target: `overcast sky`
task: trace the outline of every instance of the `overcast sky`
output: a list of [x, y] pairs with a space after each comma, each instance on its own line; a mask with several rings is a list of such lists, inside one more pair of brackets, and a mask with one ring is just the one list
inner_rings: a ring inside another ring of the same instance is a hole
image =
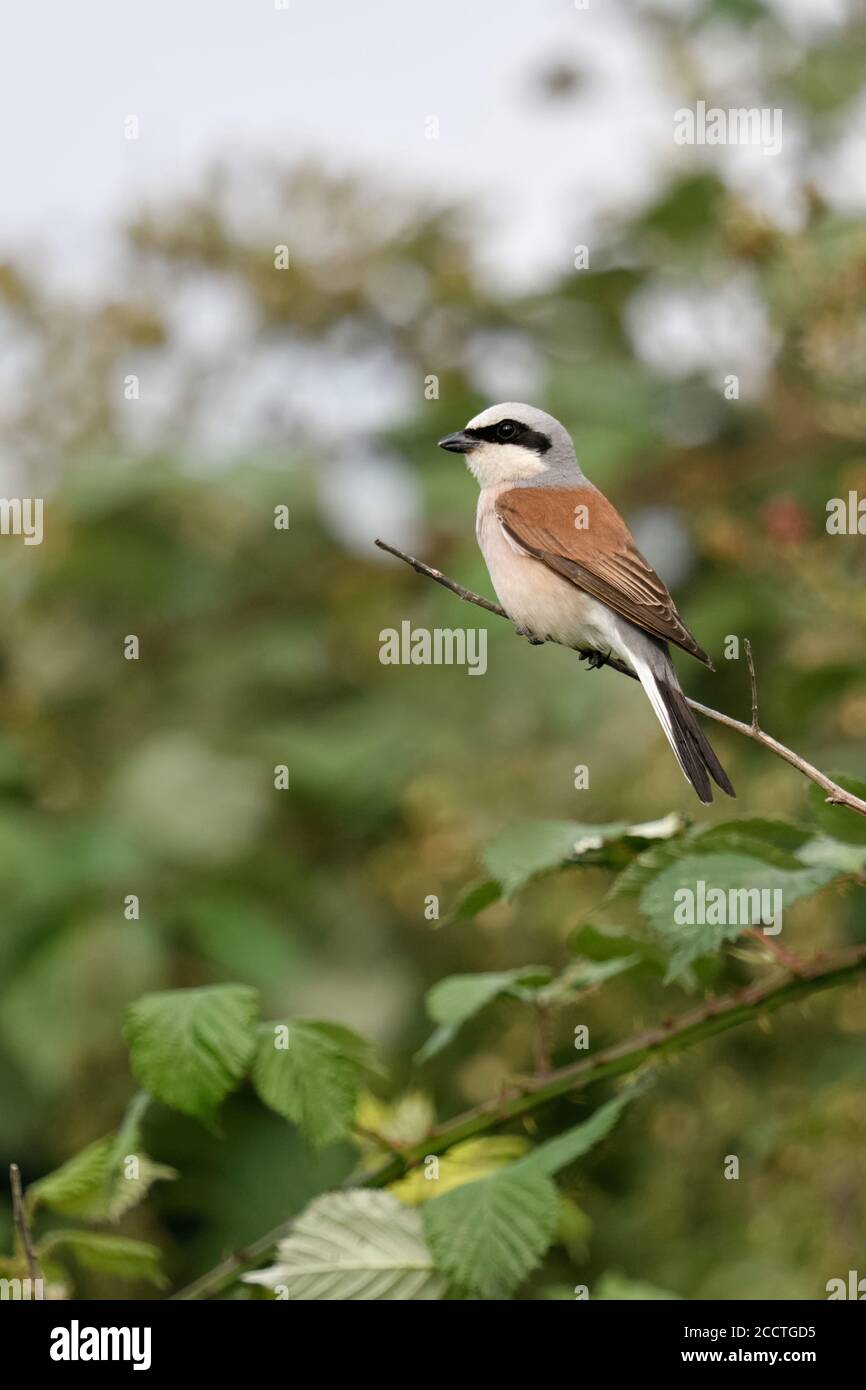
[[[335, 167], [364, 165], [445, 196], [475, 195], [487, 211], [484, 249], [492, 266], [522, 279], [571, 260], [571, 246], [589, 236], [594, 216], [605, 207], [642, 202], [662, 169], [679, 156], [670, 139], [672, 111], [683, 99], [663, 52], [655, 51], [635, 0], [591, 0], [585, 11], [569, 0], [290, 0], [282, 10], [271, 0], [41, 0], [5, 10], [0, 58], [0, 153], [4, 177], [0, 249], [46, 250], [45, 271], [69, 280], [100, 273], [107, 261], [110, 229], [146, 195], [191, 183], [208, 160], [249, 150], [287, 160], [314, 152]], [[552, 106], [540, 100], [531, 80], [534, 70], [567, 59], [593, 75], [580, 97]], [[773, 0], [801, 25], [830, 22], [844, 13], [846, 0]], [[733, 82], [748, 67], [735, 29], [713, 43]], [[124, 139], [124, 119], [133, 114], [141, 121], [138, 141]], [[439, 120], [439, 140], [425, 139], [425, 120], [432, 115]], [[764, 159], [758, 180], [780, 175]], [[669, 9], [687, 10], [690, 0], [665, 0]]]
[[[596, 229], [605, 212], [641, 208], [666, 178], [706, 161], [746, 198], [782, 225], [794, 229], [805, 215], [804, 173], [850, 211], [866, 209], [866, 99], [845, 116], [839, 147], [814, 160], [801, 143], [796, 111], [786, 107], [783, 153], [770, 159], [757, 147], [683, 148], [673, 141], [674, 112], [696, 96], [646, 20], [645, 5], [686, 13], [698, 0], [576, 0], [285, 0], [153, 0], [37, 0], [7, 7], [0, 37], [0, 253], [23, 259], [42, 281], [80, 293], [128, 290], [118, 228], [145, 203], [195, 186], [213, 162], [250, 159], [249, 198], [254, 198], [259, 161], [289, 164], [311, 156], [333, 171], [371, 171], [398, 187], [410, 184], [442, 200], [474, 201], [483, 230], [476, 240], [483, 269], [514, 287], [571, 272], [576, 244], [597, 245]], [[322, 474], [326, 508], [330, 477], [339, 475], [340, 517], [363, 512], [344, 505], [347, 487], [386, 470], [375, 493], [400, 511], [395, 533], [408, 535], [417, 503], [405, 474], [374, 450], [366, 461], [339, 452], [342, 434], [353, 440], [360, 419], [373, 434], [406, 413], [415, 388], [399, 362], [329, 357], [326, 371], [315, 348], [288, 362], [289, 344], [268, 345], [230, 297], [224, 304], [176, 303], [170, 349], [147, 364], [148, 389], [133, 417], [142, 448], [158, 439], [180, 380], [172, 352], [194, 359], [214, 386], [183, 442], [187, 453], [210, 463], [283, 437], [300, 423], [333, 436], [333, 474]], [[731, 275], [728, 283], [648, 282], [626, 315], [635, 350], [663, 375], [717, 374], [720, 361], [757, 394], [776, 346], [764, 311], [747, 280]], [[756, 34], [729, 23], [696, 31], [690, 59], [699, 87], [718, 105], [761, 105], [760, 80], [769, 63], [795, 61], [805, 34], [833, 28], [859, 0], [768, 0], [788, 24], [788, 38]], [[524, 398], [543, 393], [543, 370], [533, 358], [506, 360], [487, 342], [481, 352], [468, 344], [481, 396]], [[538, 74], [564, 64], [580, 71], [581, 85], [559, 102], [540, 99]], [[16, 396], [16, 372], [28, 350], [13, 335], [0, 343], [0, 395]], [[141, 124], [138, 140], [124, 138], [131, 115]], [[365, 528], [348, 542], [370, 545]]]

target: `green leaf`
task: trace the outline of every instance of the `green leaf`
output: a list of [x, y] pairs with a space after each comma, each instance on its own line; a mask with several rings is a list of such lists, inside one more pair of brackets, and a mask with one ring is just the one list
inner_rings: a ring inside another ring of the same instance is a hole
[[251, 1062], [255, 1047], [256, 990], [242, 985], [221, 985], [195, 989], [184, 989], [146, 995], [128, 1008], [123, 1032], [130, 1047], [132, 1069], [139, 1083], [155, 1098], [182, 1112], [208, 1122], [221, 1101], [236, 1087]]
[[290, 1300], [325, 1301], [429, 1301], [444, 1298], [445, 1283], [433, 1267], [432, 1256], [424, 1241], [421, 1215], [386, 1192], [359, 1190], [316, 1197], [294, 1224], [291, 1234], [278, 1247], [278, 1263], [270, 1268], [243, 1276], [245, 1282], [273, 1288]]
[[618, 841], [648, 841], [667, 838], [678, 833], [684, 824], [682, 817], [671, 815], [658, 821], [637, 825], [621, 822], [595, 824], [567, 821], [520, 821], [505, 828], [488, 845], [483, 856], [485, 866], [507, 897], [511, 897], [537, 875], [570, 863], [605, 863], [605, 848]]
[[[350, 1030], [336, 1024], [304, 1019], [285, 1024], [267, 1024], [260, 1027], [252, 1074], [253, 1083], [259, 1096], [270, 1108], [300, 1126], [312, 1144], [319, 1147], [344, 1139], [350, 1132], [354, 1118], [360, 1084], [364, 1076], [376, 1066], [369, 1044]], [[279, 1045], [287, 1036], [288, 1046]]]
[[643, 225], [655, 233], [663, 233], [665, 237], [683, 240], [692, 237], [710, 235], [719, 226], [719, 207], [724, 197], [724, 185], [711, 174], [695, 174], [674, 183], [643, 218]]
[[[589, 1243], [592, 1230], [592, 1220], [573, 1198], [561, 1196], [559, 1218], [557, 1223], [555, 1239], [557, 1244], [563, 1246], [572, 1261], [578, 1263], [586, 1259], [589, 1251]], [[569, 1296], [574, 1298], [573, 1291]]]
[[505, 1298], [537, 1266], [554, 1237], [559, 1213], [558, 1195], [551, 1179], [542, 1171], [528, 1167], [529, 1160], [524, 1159], [497, 1174], [454, 1189], [424, 1204], [424, 1229], [437, 1266], [459, 1290], [472, 1292], [486, 1298]]
[[[843, 806], [827, 804], [826, 793], [816, 785], [811, 785], [808, 792], [809, 806], [817, 828], [823, 835], [847, 844], [866, 845], [866, 818], [855, 813]], [[841, 788], [866, 801], [866, 782], [844, 774], [834, 773], [830, 776]]]
[[415, 1167], [402, 1179], [389, 1185], [388, 1190], [406, 1204], [415, 1206], [438, 1197], [455, 1188], [479, 1180], [497, 1172], [525, 1155], [530, 1146], [528, 1139], [520, 1135], [488, 1135], [464, 1141], [455, 1145], [438, 1159], [437, 1176], [433, 1179], [423, 1167]]
[[[788, 871], [746, 855], [726, 854], [699, 855], [695, 854], [669, 866], [649, 884], [642, 894], [641, 906], [660, 942], [670, 954], [667, 980], [673, 979], [697, 958], [717, 951], [725, 941], [734, 940], [751, 925], [758, 925], [757, 916], [742, 899], [731, 899], [730, 894], [758, 890], [781, 890], [783, 911], [799, 899], [816, 891], [837, 877], [839, 871], [827, 866], [805, 867], [795, 871]], [[735, 921], [704, 921], [685, 925], [674, 920], [679, 905], [675, 896], [682, 889], [695, 894], [696, 915], [714, 918], [715, 912], [707, 900], [710, 894], [719, 890], [725, 895], [724, 908], [717, 911], [720, 917], [736, 917]], [[705, 899], [705, 908], [701, 908], [699, 898]]]
[[587, 958], [592, 961], [603, 962], [617, 958], [630, 957], [636, 953], [646, 957], [655, 953], [655, 948], [649, 946], [646, 942], [631, 937], [626, 929], [605, 924], [597, 926], [592, 924], [581, 924], [570, 931], [566, 943], [569, 950], [578, 956]]
[[76, 1230], [53, 1231], [40, 1243], [38, 1253], [40, 1258], [53, 1256], [59, 1251], [70, 1250], [76, 1261], [86, 1269], [111, 1274], [121, 1278], [146, 1281], [163, 1288], [168, 1283], [161, 1269], [161, 1253], [158, 1248], [148, 1243], [120, 1236]]
[[543, 1001], [552, 1003], [564, 1001], [577, 994], [603, 983], [640, 963], [641, 958], [638, 953], [625, 956], [617, 956], [604, 961], [596, 961], [577, 959], [538, 993], [538, 998]]
[[471, 920], [487, 907], [500, 900], [502, 896], [502, 891], [498, 883], [493, 880], [486, 880], [466, 890], [454, 909], [446, 916], [443, 926]]
[[682, 845], [687, 852], [698, 851], [744, 853], [782, 868], [794, 870], [800, 867], [799, 852], [810, 837], [809, 831], [784, 821], [767, 818], [744, 818], [719, 823], [705, 829], [697, 828]]
[[[366, 1074], [375, 1074], [384, 1078], [387, 1074], [377, 1057], [373, 1045], [347, 1026], [330, 1021], [316, 1021], [316, 1028], [322, 1036], [330, 1039], [332, 1045], [340, 1049], [343, 1054], [354, 1061], [359, 1070]], [[310, 1022], [310, 1020], [297, 1020], [290, 1027], [296, 1027], [298, 1022]]]
[[457, 1032], [457, 1027], [441, 1026], [436, 1028], [423, 1045], [414, 1054], [412, 1060], [416, 1066], [421, 1066], [451, 1043]]
[[[487, 846], [483, 855], [484, 864], [505, 895], [510, 897], [538, 874], [552, 869], [574, 858], [574, 850], [579, 837], [591, 830], [599, 845], [604, 842], [601, 828], [592, 828], [568, 821], [539, 820], [517, 822], [504, 828]], [[620, 834], [624, 826], [620, 823], [615, 828], [615, 833]]]
[[743, 853], [785, 869], [799, 868], [798, 852], [809, 839], [809, 832], [783, 821], [766, 818], [745, 818], [719, 823], [708, 828], [697, 827], [676, 839], [652, 846], [638, 855], [618, 875], [608, 895], [611, 900], [625, 896], [639, 896], [650, 882], [673, 863], [697, 853]]
[[426, 1004], [429, 1015], [434, 1022], [447, 1025], [460, 1025], [499, 994], [512, 992], [516, 989], [539, 987], [548, 983], [552, 973], [549, 967], [532, 965], [504, 972], [487, 972], [450, 976], [434, 985], [426, 996]]
[[[175, 1169], [156, 1163], [141, 1151], [122, 1155], [120, 1163], [115, 1163], [117, 1140], [115, 1136], [108, 1136], [92, 1143], [56, 1170], [30, 1185], [27, 1191], [27, 1203], [31, 1212], [44, 1205], [65, 1216], [85, 1220], [115, 1220], [139, 1203], [156, 1181], [174, 1179], [177, 1175]], [[126, 1176], [129, 1165], [123, 1160], [129, 1157], [136, 1157], [137, 1176]]]
[[586, 1120], [562, 1134], [541, 1144], [529, 1155], [513, 1166], [522, 1168], [527, 1167], [547, 1175], [552, 1175], [582, 1156], [609, 1134], [617, 1122], [623, 1110], [645, 1087], [642, 1081], [625, 1089], [610, 1101], [600, 1107]]
[[382, 1146], [373, 1136], [379, 1136], [392, 1144], [415, 1144], [426, 1136], [435, 1123], [435, 1109], [429, 1095], [417, 1090], [407, 1092], [390, 1101], [385, 1101], [366, 1090], [360, 1094], [355, 1113], [355, 1123], [368, 1132], [368, 1137], [360, 1136], [361, 1148], [367, 1147], [376, 1160], [381, 1158]]
[[31, 1184], [27, 1189], [26, 1200], [31, 1215], [42, 1204], [61, 1214], [72, 1217], [84, 1217], [92, 1214], [93, 1199], [98, 1197], [100, 1209], [104, 1204], [108, 1157], [113, 1145], [113, 1137], [108, 1137], [94, 1141], [51, 1173]]
[[689, 853], [689, 843], [684, 839], [650, 847], [639, 854], [615, 877], [607, 896], [611, 901], [624, 897], [639, 897], [644, 890], [664, 869], [677, 862]]
[[866, 867], [866, 845], [847, 843], [824, 836], [816, 836], [805, 844], [800, 852], [800, 859], [804, 864], [815, 865], [825, 865], [836, 869], [843, 874], [860, 874]]
[[427, 1060], [450, 1042], [462, 1025], [500, 995], [507, 994], [525, 998], [525, 991], [542, 988], [550, 982], [552, 970], [544, 966], [528, 966], [509, 971], [476, 973], [451, 976], [439, 982], [429, 990], [425, 1001], [429, 1016], [439, 1026], [416, 1055], [417, 1064]]
[[[174, 1168], [154, 1162], [145, 1154], [130, 1154], [112, 1175], [106, 1213], [110, 1220], [115, 1221], [142, 1201], [155, 1181], [175, 1180], [179, 1174]], [[134, 1165], [128, 1160], [135, 1159]]]

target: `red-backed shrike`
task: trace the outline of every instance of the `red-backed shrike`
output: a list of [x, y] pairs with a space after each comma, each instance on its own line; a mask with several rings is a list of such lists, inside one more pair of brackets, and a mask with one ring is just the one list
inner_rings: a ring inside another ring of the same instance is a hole
[[499, 602], [521, 633], [534, 641], [554, 640], [590, 656], [591, 665], [602, 665], [612, 656], [629, 667], [639, 678], [683, 772], [704, 804], [712, 801], [711, 777], [731, 797], [735, 791], [684, 697], [669, 654], [670, 641], [712, 668], [710, 659], [681, 620], [667, 588], [637, 549], [630, 531], [613, 506], [581, 472], [569, 433], [553, 416], [526, 404], [506, 403], [490, 407], [470, 421], [466, 428], [439, 441], [441, 448], [463, 454], [480, 487], [475, 531]]

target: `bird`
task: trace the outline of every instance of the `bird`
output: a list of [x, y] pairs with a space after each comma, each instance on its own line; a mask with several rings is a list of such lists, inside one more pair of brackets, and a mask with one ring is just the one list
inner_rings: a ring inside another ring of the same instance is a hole
[[437, 441], [443, 450], [463, 455], [480, 488], [476, 517], [476, 536], [499, 602], [519, 633], [536, 645], [550, 640], [575, 649], [594, 669], [609, 663], [623, 666], [640, 681], [683, 773], [703, 804], [713, 803], [712, 779], [729, 797], [735, 790], [685, 698], [672, 662], [669, 644], [674, 644], [712, 669], [712, 662], [683, 621], [666, 586], [638, 549], [630, 530], [613, 505], [582, 472], [570, 434], [556, 418], [536, 406], [507, 401], [485, 409], [460, 430]]

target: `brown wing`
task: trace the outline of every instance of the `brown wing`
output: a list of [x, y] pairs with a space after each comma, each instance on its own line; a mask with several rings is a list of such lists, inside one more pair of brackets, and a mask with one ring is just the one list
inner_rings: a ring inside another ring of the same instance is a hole
[[651, 635], [672, 642], [711, 667], [711, 661], [680, 618], [666, 586], [636, 548], [633, 537], [614, 507], [592, 486], [576, 488], [530, 487], [512, 489], [501, 494], [494, 505], [497, 515], [511, 537], [537, 559]]

